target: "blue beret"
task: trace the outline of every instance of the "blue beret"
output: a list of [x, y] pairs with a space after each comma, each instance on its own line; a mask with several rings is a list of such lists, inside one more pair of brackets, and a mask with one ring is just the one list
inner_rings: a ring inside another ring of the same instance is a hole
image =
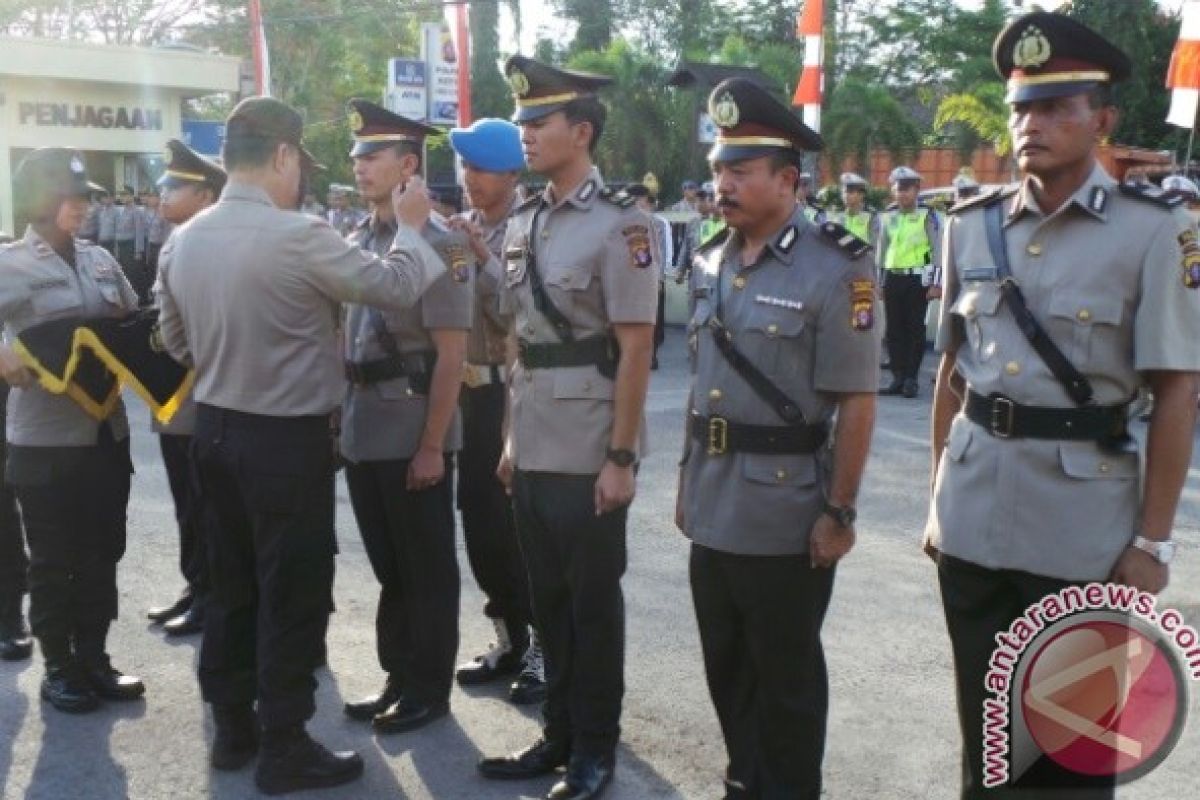
[[484, 118], [476, 121], [468, 128], [452, 128], [449, 134], [451, 146], [462, 159], [473, 167], [484, 171], [499, 172], [520, 171], [526, 166], [520, 140], [520, 129], [509, 121], [493, 118]]

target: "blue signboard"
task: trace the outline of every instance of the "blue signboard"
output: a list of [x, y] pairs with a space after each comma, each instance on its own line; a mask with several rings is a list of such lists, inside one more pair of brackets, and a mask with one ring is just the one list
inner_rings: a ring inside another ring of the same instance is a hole
[[184, 120], [182, 124], [183, 142], [199, 153], [211, 157], [219, 157], [225, 136], [225, 123], [218, 121]]

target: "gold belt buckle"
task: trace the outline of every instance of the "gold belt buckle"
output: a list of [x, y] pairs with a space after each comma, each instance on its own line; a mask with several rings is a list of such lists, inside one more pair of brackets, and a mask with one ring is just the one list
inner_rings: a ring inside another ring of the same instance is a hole
[[463, 383], [469, 388], [473, 389], [478, 388], [483, 385], [483, 378], [478, 367], [472, 364], [464, 364], [463, 369]]
[[708, 429], [708, 442], [707, 455], [712, 456], [719, 456], [728, 453], [728, 421], [721, 417], [714, 417], [709, 418]]

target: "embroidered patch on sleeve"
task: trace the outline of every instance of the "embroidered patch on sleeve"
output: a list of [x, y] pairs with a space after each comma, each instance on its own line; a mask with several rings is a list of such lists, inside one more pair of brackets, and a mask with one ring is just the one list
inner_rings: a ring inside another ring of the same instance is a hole
[[636, 268], [643, 269], [650, 267], [653, 263], [653, 256], [648, 228], [642, 225], [631, 225], [622, 230], [630, 254], [631, 266]]
[[875, 282], [867, 279], [857, 279], [850, 282], [851, 317], [850, 322], [852, 329], [859, 331], [868, 331], [873, 328], [874, 320]]

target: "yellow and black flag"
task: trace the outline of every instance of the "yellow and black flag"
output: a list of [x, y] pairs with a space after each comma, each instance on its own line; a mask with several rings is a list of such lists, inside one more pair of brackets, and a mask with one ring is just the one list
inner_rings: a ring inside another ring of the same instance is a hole
[[40, 384], [51, 393], [68, 395], [93, 418], [104, 419], [112, 412], [123, 384], [129, 385], [147, 404], [160, 422], [168, 423], [192, 388], [193, 372], [177, 362], [162, 348], [157, 326], [157, 311], [147, 310], [122, 318], [64, 318], [30, 326], [17, 336], [14, 349], [37, 376]]

